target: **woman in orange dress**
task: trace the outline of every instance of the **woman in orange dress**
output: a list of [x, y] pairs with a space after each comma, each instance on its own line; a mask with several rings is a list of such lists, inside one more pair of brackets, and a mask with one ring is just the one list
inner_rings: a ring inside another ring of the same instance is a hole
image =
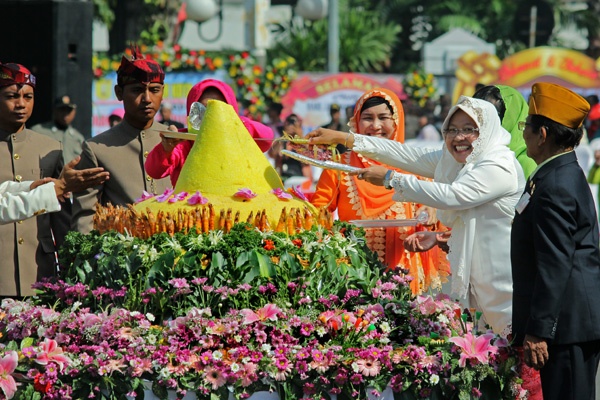
[[[332, 212], [337, 210], [339, 219], [346, 221], [360, 219], [405, 219], [414, 218], [417, 211], [421, 206], [414, 203], [396, 203], [392, 198], [394, 192], [387, 190], [381, 186], [376, 186], [343, 172], [324, 170], [317, 184], [315, 193], [311, 201], [316, 207], [325, 207]], [[412, 277], [411, 288], [414, 294], [418, 294], [429, 287], [441, 287], [449, 272], [449, 268], [445, 254], [438, 248], [426, 252], [416, 253], [410, 252], [404, 248], [404, 239], [421, 227], [396, 227], [392, 228], [365, 228], [367, 245], [379, 255], [379, 259], [391, 268], [399, 267], [408, 270]], [[354, 133], [382, 137], [404, 143], [404, 112], [401, 102], [393, 92], [382, 88], [375, 88], [362, 95], [356, 103], [354, 114], [348, 124]], [[341, 155], [342, 163], [362, 168], [380, 164], [355, 152], [347, 152]]]

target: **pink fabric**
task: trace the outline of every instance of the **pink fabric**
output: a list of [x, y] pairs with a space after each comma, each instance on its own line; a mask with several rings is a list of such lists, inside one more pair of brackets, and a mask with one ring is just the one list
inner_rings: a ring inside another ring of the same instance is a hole
[[[231, 105], [238, 114], [239, 112], [239, 107], [233, 90], [227, 83], [213, 79], [206, 79], [194, 85], [188, 94], [186, 103], [187, 109], [187, 113], [189, 113], [192, 103], [199, 101], [202, 94], [207, 88], [215, 88], [221, 92], [226, 100], [227, 104]], [[270, 127], [259, 122], [255, 121], [243, 116], [239, 116], [241, 120], [250, 134], [255, 139], [261, 139], [256, 141], [256, 142], [262, 152], [266, 152], [271, 146], [274, 135]]]
[[160, 179], [169, 176], [173, 187], [175, 187], [177, 181], [184, 163], [193, 145], [193, 141], [183, 140], [175, 146], [174, 150], [168, 156], [164, 149], [162, 143], [157, 144], [149, 153], [145, 163], [145, 168], [148, 175], [155, 179]]
[[[184, 140], [176, 145], [170, 155], [167, 155], [161, 143], [155, 146], [149, 154], [145, 163], [145, 168], [148, 175], [155, 179], [159, 179], [169, 176], [173, 187], [175, 186], [184, 163], [193, 145], [192, 141]], [[193, 86], [189, 92], [187, 98], [187, 113], [189, 113], [192, 103], [198, 101], [205, 90], [211, 86], [219, 90], [225, 98], [227, 103], [232, 106], [237, 114], [239, 110], [233, 89], [224, 82], [213, 79], [206, 79]], [[251, 136], [255, 139], [256, 143], [262, 152], [266, 152], [271, 146], [274, 135], [272, 129], [268, 126], [243, 116], [238, 116]], [[183, 132], [187, 132], [186, 128], [178, 130]]]

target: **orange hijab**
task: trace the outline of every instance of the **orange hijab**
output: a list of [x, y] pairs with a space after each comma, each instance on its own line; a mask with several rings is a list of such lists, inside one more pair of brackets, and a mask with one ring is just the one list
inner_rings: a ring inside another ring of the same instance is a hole
[[[356, 104], [353, 117], [349, 120], [350, 129], [357, 134], [361, 134], [358, 129], [358, 123], [365, 101], [373, 97], [380, 97], [386, 100], [393, 110], [393, 118], [395, 125], [395, 131], [393, 136], [388, 140], [393, 140], [403, 143], [405, 138], [404, 127], [404, 113], [402, 105], [396, 94], [389, 90], [382, 88], [375, 88], [361, 95]], [[390, 208], [395, 202], [392, 198], [394, 191], [387, 190], [382, 186], [377, 186], [369, 183], [363, 180], [359, 180], [356, 176], [352, 176], [351, 178], [356, 186], [364, 215], [363, 218], [368, 219], [374, 215], [378, 215]], [[350, 153], [350, 165], [362, 168], [367, 168], [374, 165], [383, 165], [374, 160], [369, 159], [354, 152]]]

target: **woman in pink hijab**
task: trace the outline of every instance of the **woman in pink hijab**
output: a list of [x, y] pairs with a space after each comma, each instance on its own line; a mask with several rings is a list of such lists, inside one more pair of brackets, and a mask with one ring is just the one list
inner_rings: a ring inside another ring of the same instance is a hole
[[[161, 144], [157, 145], [149, 154], [145, 163], [146, 172], [154, 179], [159, 179], [170, 175], [171, 183], [174, 188], [186, 158], [193, 145], [192, 141], [186, 140], [168, 139], [163, 136]], [[210, 99], [222, 101], [232, 106], [236, 112], [240, 111], [232, 88], [224, 82], [213, 79], [206, 79], [192, 87], [187, 96], [187, 114], [189, 114], [192, 103], [199, 102], [205, 106]], [[271, 147], [273, 136], [273, 132], [271, 128], [259, 122], [250, 119], [244, 116], [238, 116], [263, 153]]]

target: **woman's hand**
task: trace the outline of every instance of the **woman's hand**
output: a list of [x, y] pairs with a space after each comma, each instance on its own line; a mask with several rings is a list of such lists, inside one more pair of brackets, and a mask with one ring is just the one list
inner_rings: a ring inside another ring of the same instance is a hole
[[429, 250], [434, 247], [438, 244], [437, 236], [439, 232], [422, 231], [424, 232], [417, 232], [410, 235], [404, 240], [404, 248], [409, 251], [414, 252], [421, 252]]
[[373, 166], [368, 168], [359, 170], [360, 171], [348, 173], [351, 175], [356, 175], [358, 179], [363, 180], [375, 185], [383, 186], [383, 181], [386, 174], [388, 170], [388, 168], [381, 166]]
[[306, 134], [306, 138], [309, 139], [309, 144], [314, 145], [320, 144], [323, 145], [335, 145], [340, 144], [351, 149], [354, 142], [353, 134], [324, 128], [318, 128]]
[[[161, 142], [164, 150], [167, 154], [170, 154], [178, 143], [185, 139], [179, 139], [169, 138], [165, 137], [163, 133], [160, 133], [161, 138]], [[175, 126], [171, 125], [168, 130], [172, 130], [177, 131]]]
[[426, 222], [421, 225], [423, 225], [428, 226], [437, 224], [436, 209], [428, 206], [421, 206], [416, 210], [415, 214], [415, 218], [419, 216], [422, 212], [426, 212], [428, 216], [428, 218]]

